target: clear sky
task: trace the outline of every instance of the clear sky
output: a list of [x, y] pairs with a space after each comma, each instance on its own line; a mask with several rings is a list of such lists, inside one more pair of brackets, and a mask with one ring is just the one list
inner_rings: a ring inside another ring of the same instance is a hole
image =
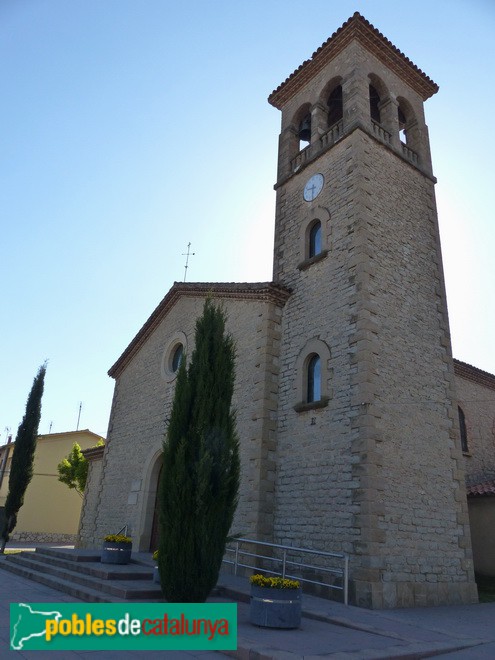
[[107, 372], [171, 286], [184, 278], [186, 244], [193, 243], [187, 281], [262, 281], [271, 280], [277, 146], [280, 114], [265, 98], [357, 9], [440, 86], [440, 92], [425, 104], [434, 166], [454, 356], [495, 374], [493, 289], [495, 282], [494, 175], [495, 133], [491, 122], [495, 99], [495, 3], [491, 0], [418, 0], [409, 6], [389, 0], [312, 0], [311, 4], [284, 0], [187, 0], [0, 0], [0, 212], [1, 224], [0, 369], [0, 444], [5, 443], [6, 427], [15, 435], [37, 367], [48, 359], [40, 433], [75, 430], [81, 401], [80, 426], [106, 436], [113, 386]]

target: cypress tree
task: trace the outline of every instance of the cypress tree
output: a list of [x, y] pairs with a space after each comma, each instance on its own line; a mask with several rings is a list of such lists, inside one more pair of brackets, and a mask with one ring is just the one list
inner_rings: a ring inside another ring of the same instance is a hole
[[15, 528], [17, 521], [17, 515], [24, 502], [25, 491], [33, 476], [33, 464], [41, 412], [41, 403], [44, 387], [44, 379], [46, 371], [46, 363], [40, 367], [36, 376], [26, 404], [25, 414], [21, 423], [18, 428], [12, 456], [9, 479], [9, 487], [5, 505], [5, 520], [1, 536], [2, 544], [0, 552], [3, 553], [10, 534]]
[[195, 346], [188, 369], [183, 358], [179, 368], [171, 415], [163, 449], [163, 467], [159, 493], [160, 503], [160, 534], [158, 562], [163, 593], [168, 602], [204, 602], [216, 584], [229, 531], [237, 505], [240, 473], [239, 447], [235, 426], [235, 416], [231, 408], [235, 374], [235, 350], [233, 338], [225, 332], [225, 313], [208, 298], [201, 316], [196, 323]]

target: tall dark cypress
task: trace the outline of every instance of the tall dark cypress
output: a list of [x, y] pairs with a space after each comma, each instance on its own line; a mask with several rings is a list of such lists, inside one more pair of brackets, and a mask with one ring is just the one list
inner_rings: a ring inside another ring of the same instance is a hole
[[234, 415], [231, 406], [235, 374], [235, 350], [233, 338], [225, 332], [226, 317], [222, 309], [207, 299], [201, 316], [196, 323], [195, 346], [188, 370], [184, 358], [179, 369], [170, 421], [164, 443], [162, 476], [160, 486], [160, 534], [158, 562], [163, 593], [168, 602], [204, 602], [216, 584], [229, 531], [237, 505], [240, 474], [239, 448]]
[[27, 487], [33, 477], [33, 464], [41, 412], [41, 402], [43, 394], [46, 369], [46, 363], [40, 367], [36, 376], [26, 404], [25, 414], [21, 423], [18, 428], [11, 461], [8, 492], [5, 504], [5, 522], [1, 534], [1, 547], [0, 552], [3, 553], [10, 534], [15, 528], [17, 521], [17, 515], [24, 502], [24, 498]]

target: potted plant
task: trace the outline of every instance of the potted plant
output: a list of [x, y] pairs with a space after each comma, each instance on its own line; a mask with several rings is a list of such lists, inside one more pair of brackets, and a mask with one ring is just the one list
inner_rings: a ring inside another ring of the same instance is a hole
[[[158, 566], [154, 566], [153, 577], [153, 582], [160, 584], [160, 578]], [[152, 557], [155, 562], [157, 562], [158, 558], [158, 550], [154, 550]]]
[[118, 564], [126, 564], [130, 561], [132, 549], [132, 538], [121, 534], [115, 535], [108, 535], [104, 537], [101, 558], [101, 563]]
[[257, 574], [250, 577], [251, 586], [250, 621], [254, 625], [273, 628], [299, 628], [301, 620], [301, 589], [299, 581], [280, 577], [267, 577]]

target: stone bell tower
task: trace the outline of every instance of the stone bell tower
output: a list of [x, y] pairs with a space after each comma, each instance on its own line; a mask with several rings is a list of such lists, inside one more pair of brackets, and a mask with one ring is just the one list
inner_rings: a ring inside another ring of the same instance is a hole
[[279, 147], [274, 264], [274, 281], [293, 290], [284, 310], [281, 340], [274, 531], [274, 541], [347, 552], [351, 555], [351, 575], [354, 603], [369, 607], [386, 607], [475, 602], [477, 595], [472, 566], [469, 528], [454, 386], [454, 377], [429, 143], [422, 104], [439, 89], [436, 84], [357, 12], [269, 96], [269, 102], [283, 113]]

